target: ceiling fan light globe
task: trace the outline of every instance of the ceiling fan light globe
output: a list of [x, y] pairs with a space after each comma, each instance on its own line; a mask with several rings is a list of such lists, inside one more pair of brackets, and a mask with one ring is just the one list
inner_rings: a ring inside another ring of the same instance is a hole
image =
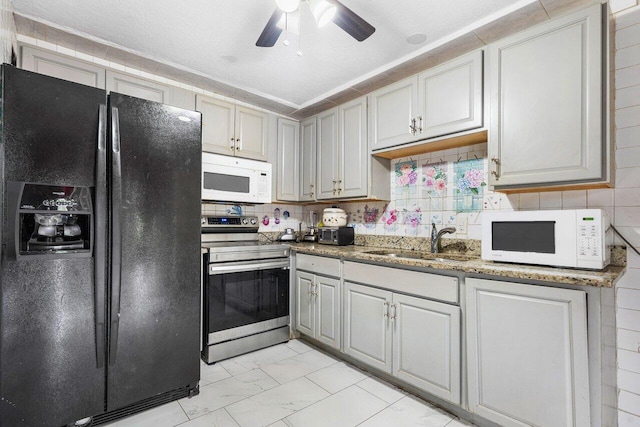
[[282, 12], [287, 13], [291, 13], [295, 11], [299, 8], [300, 0], [275, 0], [277, 6]]
[[332, 20], [335, 15], [337, 9], [335, 5], [330, 3], [325, 0], [308, 0], [309, 6], [319, 28], [324, 26]]

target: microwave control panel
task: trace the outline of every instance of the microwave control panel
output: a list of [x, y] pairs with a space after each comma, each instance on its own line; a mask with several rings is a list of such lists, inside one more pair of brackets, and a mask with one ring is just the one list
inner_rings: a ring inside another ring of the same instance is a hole
[[578, 256], [581, 258], [592, 258], [599, 259], [601, 258], [603, 249], [602, 232], [601, 228], [603, 228], [602, 219], [594, 216], [580, 216], [577, 221], [578, 233]]

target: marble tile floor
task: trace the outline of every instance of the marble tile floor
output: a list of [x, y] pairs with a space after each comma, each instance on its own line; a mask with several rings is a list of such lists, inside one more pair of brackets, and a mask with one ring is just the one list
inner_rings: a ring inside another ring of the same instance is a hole
[[371, 427], [446, 427], [460, 427], [472, 425], [428, 404], [421, 400], [349, 364], [330, 356], [300, 340], [293, 341], [243, 355], [211, 365], [201, 364], [200, 394], [192, 399], [185, 398], [109, 424], [108, 427], [255, 427], [259, 426], [282, 427], [348, 427], [352, 426]]

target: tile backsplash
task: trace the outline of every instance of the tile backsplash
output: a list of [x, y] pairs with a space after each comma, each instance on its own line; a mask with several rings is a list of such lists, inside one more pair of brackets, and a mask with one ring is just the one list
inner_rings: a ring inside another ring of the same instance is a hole
[[494, 192], [488, 185], [488, 174], [487, 143], [392, 160], [390, 178], [391, 189], [389, 202], [337, 202], [332, 204], [296, 205], [283, 203], [248, 206], [236, 206], [228, 204], [203, 204], [203, 214], [237, 214], [241, 208], [242, 214], [259, 216], [261, 232], [279, 232], [287, 228], [297, 229], [301, 222], [304, 230], [308, 225], [309, 211], [317, 212], [317, 220], [321, 220], [323, 208], [333, 206], [340, 207], [348, 213], [348, 225], [354, 227], [356, 234], [369, 235], [420, 237], [430, 237], [432, 222], [438, 229], [452, 225], [457, 229], [456, 233], [444, 235], [449, 238], [480, 240], [482, 212], [490, 210], [508, 211], [514, 210], [601, 208], [607, 211], [613, 222], [614, 189], [606, 189], [541, 192], [506, 194]]

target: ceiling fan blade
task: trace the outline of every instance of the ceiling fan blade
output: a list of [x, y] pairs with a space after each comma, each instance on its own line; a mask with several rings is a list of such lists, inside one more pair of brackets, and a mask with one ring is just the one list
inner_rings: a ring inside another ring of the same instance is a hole
[[277, 25], [283, 13], [277, 6], [266, 25], [259, 37], [256, 43], [256, 46], [261, 47], [270, 47], [274, 46], [279, 37], [283, 30], [279, 27]]
[[375, 28], [370, 24], [354, 12], [345, 6], [337, 0], [333, 0], [333, 2], [337, 8], [336, 13], [333, 19], [334, 23], [354, 38], [360, 42], [366, 39], [375, 32]]

